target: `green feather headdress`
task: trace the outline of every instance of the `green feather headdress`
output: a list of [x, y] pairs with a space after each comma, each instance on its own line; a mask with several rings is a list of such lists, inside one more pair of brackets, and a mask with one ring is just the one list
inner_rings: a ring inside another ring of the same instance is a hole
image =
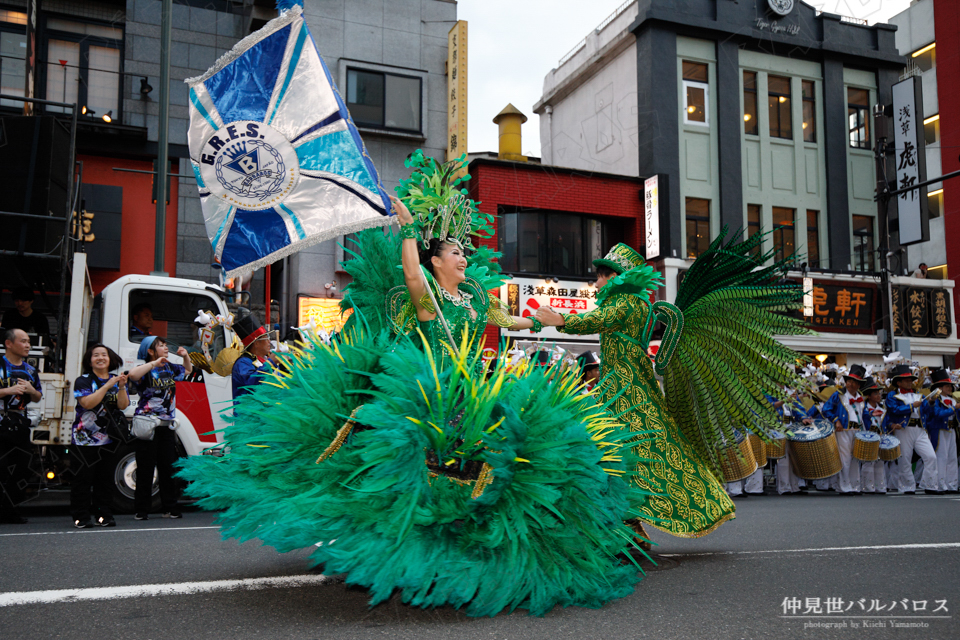
[[441, 165], [432, 158], [425, 156], [421, 150], [417, 150], [405, 162], [406, 167], [413, 170], [410, 178], [401, 180], [396, 190], [398, 196], [406, 205], [413, 215], [421, 237], [421, 246], [425, 249], [433, 238], [463, 247], [473, 247], [469, 236], [492, 237], [494, 232], [492, 225], [493, 216], [478, 211], [476, 202], [469, 198], [467, 189], [460, 186], [471, 177], [460, 170], [466, 163], [466, 155]]

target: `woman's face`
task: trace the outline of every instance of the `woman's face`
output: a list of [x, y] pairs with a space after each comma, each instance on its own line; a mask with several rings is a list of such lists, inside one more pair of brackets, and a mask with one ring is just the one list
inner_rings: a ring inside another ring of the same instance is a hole
[[154, 352], [154, 359], [167, 357], [169, 354], [169, 349], [167, 344], [159, 339], [156, 339], [154, 343], [148, 350]]
[[94, 371], [107, 371], [109, 366], [110, 359], [106, 348], [102, 347], [96, 347], [91, 354], [91, 366]]
[[438, 255], [431, 258], [432, 265], [436, 274], [445, 280], [459, 283], [465, 281], [465, 270], [467, 266], [467, 262], [463, 250], [455, 245], [445, 243], [441, 243]]

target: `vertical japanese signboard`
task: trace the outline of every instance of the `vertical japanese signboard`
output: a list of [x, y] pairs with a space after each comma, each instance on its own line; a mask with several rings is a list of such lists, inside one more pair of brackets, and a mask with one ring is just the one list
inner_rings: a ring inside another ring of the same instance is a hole
[[648, 261], [660, 257], [660, 227], [659, 176], [655, 175], [646, 179], [644, 183], [644, 220], [645, 248], [645, 257]]
[[894, 334], [916, 337], [950, 338], [953, 328], [949, 291], [941, 288], [932, 289], [905, 287], [892, 287], [892, 313]]
[[448, 33], [447, 96], [448, 103], [447, 160], [452, 160], [467, 152], [468, 78], [468, 50], [467, 21], [460, 20]]
[[[925, 180], [924, 138], [922, 128], [922, 103], [919, 78], [914, 76], [892, 86], [894, 115], [895, 164], [897, 184], [896, 189], [908, 188]], [[906, 245], [929, 240], [929, 234], [926, 189], [922, 187], [901, 193], [896, 199], [898, 212], [899, 245]]]

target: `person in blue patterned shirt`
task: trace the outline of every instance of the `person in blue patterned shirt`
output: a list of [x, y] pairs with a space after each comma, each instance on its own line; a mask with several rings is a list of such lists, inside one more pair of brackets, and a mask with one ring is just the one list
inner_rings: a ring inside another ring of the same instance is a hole
[[[39, 402], [42, 397], [42, 388], [37, 369], [25, 361], [31, 347], [29, 335], [21, 329], [8, 329], [5, 335], [6, 355], [0, 359], [0, 406], [3, 422], [18, 422], [26, 428], [29, 421], [26, 415], [26, 405], [32, 402]], [[0, 524], [20, 524], [28, 522], [16, 509], [16, 505], [23, 499], [22, 488], [28, 469], [30, 455], [26, 448], [28, 441], [24, 438], [20, 441], [0, 440]]]
[[109, 373], [122, 365], [122, 359], [108, 347], [102, 344], [96, 344], [88, 348], [81, 362], [83, 373], [74, 383], [74, 396], [77, 400], [76, 414], [72, 429], [72, 446], [70, 450], [70, 464], [74, 477], [71, 487], [71, 511], [76, 529], [92, 528], [91, 513], [96, 514], [96, 524], [105, 527], [117, 526], [110, 505], [113, 476], [112, 458], [121, 439], [126, 420], [122, 412], [129, 404], [127, 389], [127, 375]]
[[163, 518], [182, 518], [181, 514], [177, 508], [176, 486], [173, 480], [173, 464], [177, 458], [175, 441], [176, 415], [176, 382], [185, 380], [192, 372], [192, 364], [185, 348], [181, 346], [176, 353], [183, 358], [183, 366], [167, 362], [169, 351], [165, 338], [147, 335], [140, 344], [137, 357], [147, 362], [131, 370], [129, 376], [134, 383], [140, 398], [134, 415], [147, 415], [156, 417], [159, 421], [152, 440], [136, 440], [137, 481], [135, 495], [136, 520], [147, 520], [152, 500], [152, 484], [155, 467], [158, 477]]

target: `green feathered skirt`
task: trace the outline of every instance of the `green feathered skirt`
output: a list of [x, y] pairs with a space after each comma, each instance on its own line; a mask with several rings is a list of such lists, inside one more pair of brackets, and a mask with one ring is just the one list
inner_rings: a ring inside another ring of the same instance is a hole
[[645, 494], [622, 476], [636, 463], [624, 441], [629, 435], [577, 387], [575, 379], [532, 369], [517, 374], [498, 367], [486, 379], [474, 373], [478, 350], [465, 355], [448, 370], [437, 371], [432, 355], [404, 337], [397, 341], [356, 331], [329, 346], [314, 342], [286, 360], [285, 368], [237, 402], [233, 424], [225, 432], [224, 456], [196, 456], [186, 460], [180, 473], [203, 508], [218, 511], [223, 535], [243, 541], [256, 538], [282, 552], [313, 547], [311, 560], [329, 574], [344, 574], [347, 583], [369, 588], [373, 605], [397, 592], [405, 603], [423, 607], [451, 605], [477, 617], [521, 607], [541, 616], [557, 605], [595, 607], [630, 593], [640, 577], [637, 566], [620, 560], [634, 538], [623, 520], [637, 515], [631, 506], [644, 505]]

